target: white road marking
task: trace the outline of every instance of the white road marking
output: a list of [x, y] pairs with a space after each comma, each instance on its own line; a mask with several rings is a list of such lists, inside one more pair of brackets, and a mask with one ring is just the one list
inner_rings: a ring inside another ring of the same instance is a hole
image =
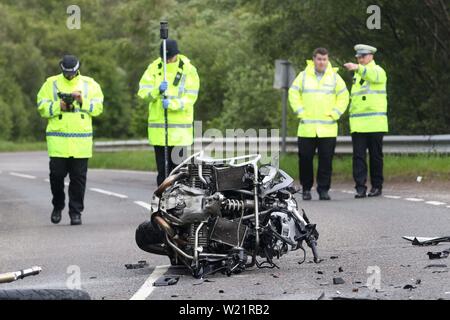
[[421, 202], [425, 201], [424, 199], [416, 198], [407, 198], [404, 200], [414, 202]]
[[141, 201], [135, 201], [134, 203], [146, 209], [151, 210], [151, 205], [148, 203]]
[[428, 204], [436, 206], [444, 205], [447, 204], [442, 202], [436, 201], [427, 201], [426, 204]]
[[22, 178], [29, 179], [36, 179], [36, 177], [31, 175], [23, 174], [14, 172], [10, 172], [10, 175]]
[[111, 196], [117, 197], [123, 199], [127, 199], [128, 197], [128, 196], [121, 194], [116, 193], [109, 191], [97, 188], [90, 188], [90, 190], [95, 192]]
[[401, 197], [399, 196], [385, 195], [384, 196], [385, 198], [392, 199], [401, 199]]
[[44, 181], [50, 183], [50, 181], [47, 177], [47, 179], [44, 179]]
[[170, 266], [168, 265], [164, 265], [166, 266], [157, 266], [141, 287], [130, 299], [131, 300], [144, 300], [153, 292], [154, 288], [153, 283], [167, 271]]

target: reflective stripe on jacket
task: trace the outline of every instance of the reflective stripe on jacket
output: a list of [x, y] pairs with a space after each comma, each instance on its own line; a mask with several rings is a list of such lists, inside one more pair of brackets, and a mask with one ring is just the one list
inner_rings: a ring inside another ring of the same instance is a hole
[[[103, 111], [103, 94], [99, 84], [94, 79], [80, 75], [69, 81], [61, 74], [48, 78], [41, 88], [37, 96], [37, 101], [38, 111], [42, 117], [48, 119], [48, 123], [46, 131], [46, 136], [49, 156], [67, 158], [71, 157], [78, 158], [88, 158], [92, 157], [93, 132], [92, 123], [92, 118], [100, 115]], [[72, 93], [80, 90], [83, 100], [82, 106], [78, 102], [74, 102], [74, 112], [62, 112], [60, 106], [60, 99], [57, 93]]]
[[350, 128], [352, 133], [357, 132], [363, 133], [370, 132], [388, 132], [387, 103], [387, 93], [386, 88], [387, 80], [387, 76], [385, 71], [373, 61], [365, 66], [360, 65], [358, 70], [355, 72], [355, 76], [353, 82], [351, 97], [350, 116]]
[[[193, 144], [193, 133], [194, 105], [197, 99], [199, 92], [200, 82], [196, 68], [192, 65], [187, 57], [179, 54], [176, 62], [167, 64], [167, 76], [168, 88], [165, 94], [169, 100], [168, 115], [168, 142], [169, 146], [187, 146]], [[150, 144], [158, 146], [165, 146], [165, 127], [164, 110], [162, 106], [162, 98], [159, 92], [159, 85], [164, 80], [162, 60], [163, 59], [159, 58], [150, 64], [140, 80], [138, 96], [149, 102], [148, 135]]]
[[330, 62], [323, 76], [319, 81], [316, 75], [313, 61], [307, 61], [307, 66], [305, 70], [300, 73], [293, 83], [289, 91], [289, 99], [291, 107], [299, 119], [298, 137], [336, 137], [338, 133], [338, 127], [337, 122], [347, 108], [349, 100], [349, 94], [344, 81], [337, 72], [339, 68], [333, 68]]

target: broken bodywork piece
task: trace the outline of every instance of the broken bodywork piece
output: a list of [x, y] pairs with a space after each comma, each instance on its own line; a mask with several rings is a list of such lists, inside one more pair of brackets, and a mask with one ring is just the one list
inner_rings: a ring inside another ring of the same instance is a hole
[[421, 246], [425, 246], [436, 245], [440, 243], [446, 242], [450, 242], [450, 236], [440, 237], [421, 237], [407, 236], [403, 236], [402, 238], [408, 241], [412, 242], [412, 245]]

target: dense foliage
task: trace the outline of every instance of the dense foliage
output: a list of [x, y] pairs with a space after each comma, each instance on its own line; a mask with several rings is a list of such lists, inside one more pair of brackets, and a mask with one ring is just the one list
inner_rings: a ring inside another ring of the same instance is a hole
[[[1, 0], [0, 8], [0, 140], [44, 139], [45, 120], [39, 118], [36, 108], [36, 94], [46, 77], [58, 73], [58, 63], [63, 53], [73, 53], [82, 59], [82, 73], [94, 77], [102, 86], [105, 96], [105, 114], [95, 121], [97, 137], [114, 138], [144, 137], [146, 133], [146, 107], [136, 96], [139, 80], [147, 65], [159, 55], [159, 20], [169, 19], [171, 37], [178, 40], [180, 48], [197, 67], [201, 78], [201, 92], [196, 108], [196, 119], [204, 121], [203, 128], [278, 128], [281, 124], [281, 93], [272, 88], [275, 59], [282, 58], [291, 60], [299, 73], [315, 47], [324, 46], [331, 50], [333, 64], [338, 67], [354, 58], [353, 46], [357, 43], [367, 43], [379, 47], [377, 62], [385, 68], [389, 76], [390, 121], [392, 134], [429, 134], [448, 133], [450, 120], [450, 2], [445, 0], [393, 1], [331, 0], [259, 0], [137, 0], [129, 1], [107, 0], [77, 0], [76, 4], [81, 8], [81, 30], [69, 30], [66, 25], [67, 16], [66, 9], [74, 1], [58, 0]], [[366, 27], [367, 7], [376, 3], [381, 9], [381, 30], [370, 30]], [[294, 135], [296, 131], [296, 120], [291, 111], [289, 117], [289, 134]], [[341, 134], [348, 134], [347, 120], [344, 116], [340, 130]], [[351, 87], [351, 75], [341, 68], [340, 73]]]

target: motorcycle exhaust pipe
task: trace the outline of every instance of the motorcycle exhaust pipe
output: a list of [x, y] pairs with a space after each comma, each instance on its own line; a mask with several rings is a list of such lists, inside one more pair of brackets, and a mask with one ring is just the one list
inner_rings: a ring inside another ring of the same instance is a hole
[[161, 229], [172, 238], [175, 236], [175, 232], [173, 229], [165, 219], [160, 216], [154, 216], [154, 220]]

